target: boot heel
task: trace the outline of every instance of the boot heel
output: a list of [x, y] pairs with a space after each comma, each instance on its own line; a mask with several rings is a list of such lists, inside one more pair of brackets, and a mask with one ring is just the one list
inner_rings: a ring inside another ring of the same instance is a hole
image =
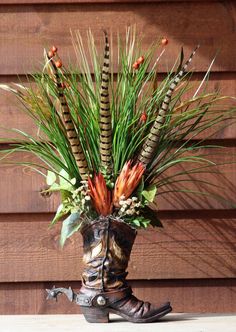
[[90, 307], [85, 307], [81, 306], [81, 311], [85, 318], [87, 322], [94, 323], [108, 323], [109, 321], [109, 310], [106, 308], [100, 309], [102, 308]]

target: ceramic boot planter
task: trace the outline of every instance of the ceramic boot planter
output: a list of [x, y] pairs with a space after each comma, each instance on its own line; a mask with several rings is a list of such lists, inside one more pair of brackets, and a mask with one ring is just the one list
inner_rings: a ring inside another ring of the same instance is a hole
[[49, 291], [49, 297], [55, 297], [60, 293], [65, 293], [71, 301], [74, 301], [79, 304], [86, 320], [92, 323], [104, 323], [109, 322], [109, 313], [113, 313], [123, 317], [130, 322], [141, 323], [153, 322], [158, 320], [172, 310], [169, 302], [162, 304], [158, 306], [154, 306], [148, 302], [144, 302], [137, 299], [132, 293], [132, 289], [128, 285], [126, 279], [127, 273], [126, 271], [132, 248], [137, 232], [127, 224], [121, 221], [107, 217], [102, 217], [98, 219], [82, 228], [81, 232], [83, 237], [84, 249], [84, 255], [83, 260], [85, 264], [85, 268], [82, 277], [82, 285], [79, 294], [75, 294], [71, 289], [55, 288]]

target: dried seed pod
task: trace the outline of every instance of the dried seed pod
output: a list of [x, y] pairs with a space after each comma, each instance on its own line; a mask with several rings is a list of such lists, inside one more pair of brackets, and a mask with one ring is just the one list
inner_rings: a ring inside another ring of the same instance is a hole
[[144, 56], [142, 56], [138, 58], [136, 62], [140, 65], [141, 64], [144, 62]]
[[140, 121], [144, 123], [146, 122], [147, 118], [147, 113], [145, 112], [143, 112], [140, 117]]
[[169, 42], [167, 38], [163, 38], [161, 41], [161, 44], [164, 46], [166, 46], [168, 43]]
[[132, 67], [135, 69], [138, 69], [139, 68], [139, 64], [136, 62], [135, 62]]
[[49, 50], [48, 53], [48, 57], [51, 58], [54, 56], [54, 52], [51, 50]]
[[55, 60], [55, 65], [57, 68], [61, 68], [62, 66], [62, 62], [59, 58], [56, 62]]
[[56, 46], [52, 46], [52, 49], [51, 49], [53, 53], [56, 53], [58, 49], [57, 48]]

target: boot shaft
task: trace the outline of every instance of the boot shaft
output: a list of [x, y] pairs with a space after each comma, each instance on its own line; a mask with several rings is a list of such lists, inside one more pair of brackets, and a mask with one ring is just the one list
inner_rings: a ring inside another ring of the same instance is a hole
[[104, 291], [124, 287], [126, 283], [125, 280], [127, 273], [126, 271], [132, 248], [137, 232], [127, 224], [121, 221], [120, 221], [106, 217], [101, 217], [80, 230], [83, 237], [83, 243], [84, 253], [83, 260], [85, 267], [82, 277], [82, 282], [85, 287]]

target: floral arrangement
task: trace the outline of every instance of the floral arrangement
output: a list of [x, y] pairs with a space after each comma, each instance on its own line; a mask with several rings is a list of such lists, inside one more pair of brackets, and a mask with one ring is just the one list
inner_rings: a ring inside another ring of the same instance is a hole
[[[11, 129], [21, 135], [21, 139], [16, 138], [9, 148], [4, 151], [4, 158], [10, 154], [23, 151], [38, 156], [39, 163], [22, 162], [22, 164], [33, 168], [45, 177], [48, 187], [44, 192], [61, 192], [61, 201], [52, 224], [62, 219], [61, 244], [84, 224], [101, 216], [116, 218], [136, 228], [161, 225], [154, 208], [154, 200], [158, 195], [160, 188], [167, 186], [169, 191], [177, 191], [173, 184], [181, 182], [180, 192], [192, 193], [183, 187], [190, 174], [208, 173], [210, 168], [216, 166], [206, 154], [202, 155], [202, 149], [207, 148], [217, 150], [221, 147], [204, 142], [229, 121], [233, 122], [235, 115], [235, 108], [223, 105], [229, 97], [221, 96], [219, 91], [206, 92], [210, 67], [197, 89], [191, 83], [191, 72], [187, 72], [189, 65], [197, 50], [198, 45], [185, 63], [183, 48], [176, 63], [163, 80], [158, 82], [158, 64], [164, 55], [168, 42], [166, 38], [158, 39], [144, 53], [134, 28], [128, 28], [124, 42], [118, 35], [118, 48], [117, 55], [109, 43], [108, 35], [105, 31], [105, 47], [103, 61], [101, 61], [92, 33], [88, 31], [86, 47], [79, 31], [73, 35], [73, 42], [78, 61], [75, 68], [66, 69], [55, 46], [50, 50], [45, 52], [45, 62], [42, 72], [34, 74], [30, 78], [31, 83], [30, 87], [19, 84], [12, 86], [1, 85], [1, 88], [13, 92], [17, 97], [23, 106], [23, 110], [32, 118], [39, 130], [36, 138], [17, 129]], [[192, 169], [169, 173], [176, 165], [190, 163]], [[197, 195], [211, 195], [210, 189], [206, 192], [191, 192]], [[201, 132], [205, 133], [204, 139], [195, 140]], [[210, 188], [213, 183], [204, 181]], [[196, 177], [193, 181], [204, 182]], [[221, 199], [220, 194], [213, 197]]]

